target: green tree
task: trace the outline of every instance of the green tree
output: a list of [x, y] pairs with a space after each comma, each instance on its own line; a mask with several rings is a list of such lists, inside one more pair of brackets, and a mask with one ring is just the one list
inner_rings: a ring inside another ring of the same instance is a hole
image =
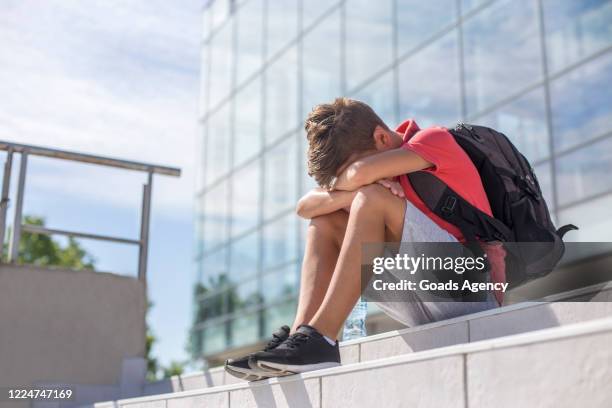
[[[23, 230], [19, 244], [19, 251], [18, 262], [24, 264], [31, 264], [41, 266], [56, 266], [81, 270], [95, 270], [95, 260], [93, 256], [87, 253], [73, 237], [69, 237], [66, 246], [62, 244], [48, 235], [34, 233]], [[43, 227], [45, 226], [45, 222], [44, 218], [35, 216], [24, 216], [25, 224]]]

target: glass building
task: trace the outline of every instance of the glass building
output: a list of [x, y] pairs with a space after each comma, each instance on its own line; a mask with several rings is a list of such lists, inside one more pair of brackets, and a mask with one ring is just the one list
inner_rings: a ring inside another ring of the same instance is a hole
[[203, 10], [200, 162], [196, 198], [196, 225], [197, 267], [191, 349], [194, 358], [217, 356], [255, 345], [280, 325], [291, 322], [295, 308], [306, 222], [294, 215], [295, 201], [314, 185], [305, 172], [306, 141], [302, 122], [313, 105], [344, 95], [368, 102], [391, 127], [406, 118], [415, 118], [422, 127], [434, 124], [451, 126], [459, 120], [492, 126], [506, 133], [533, 164], [557, 224], [572, 222], [582, 227], [569, 238], [587, 241], [610, 241], [612, 219], [612, 91], [612, 0], [440, 0], [432, 1], [410, 0], [247, 0], [241, 1], [213, 0]]

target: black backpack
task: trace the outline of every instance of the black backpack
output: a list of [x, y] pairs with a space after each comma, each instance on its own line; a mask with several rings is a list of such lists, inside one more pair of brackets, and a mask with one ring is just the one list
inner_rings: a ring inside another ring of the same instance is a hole
[[461, 123], [449, 131], [457, 142], [468, 155], [478, 171], [490, 204], [493, 216], [489, 216], [469, 203], [430, 172], [420, 171], [408, 174], [408, 178], [415, 191], [431, 211], [460, 230], [466, 241], [465, 246], [476, 256], [483, 256], [483, 250], [478, 242], [501, 241], [506, 249], [506, 278], [511, 289], [532, 279], [546, 275], [554, 268], [563, 255], [565, 248], [562, 238], [566, 232], [578, 228], [571, 224], [555, 229], [534, 171], [529, 163], [504, 134], [487, 127]]

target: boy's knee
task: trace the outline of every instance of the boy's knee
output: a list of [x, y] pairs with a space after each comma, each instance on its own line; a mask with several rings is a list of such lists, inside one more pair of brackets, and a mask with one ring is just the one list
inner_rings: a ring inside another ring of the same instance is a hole
[[385, 203], [394, 198], [397, 198], [385, 187], [379, 184], [372, 184], [361, 187], [358, 191], [353, 201], [353, 206], [361, 208], [364, 207], [373, 208], [380, 207], [382, 208]]
[[334, 234], [343, 233], [346, 228], [346, 226], [348, 219], [348, 214], [344, 211], [341, 210], [326, 214], [312, 218], [309, 224], [314, 227], [319, 231], [326, 233]]

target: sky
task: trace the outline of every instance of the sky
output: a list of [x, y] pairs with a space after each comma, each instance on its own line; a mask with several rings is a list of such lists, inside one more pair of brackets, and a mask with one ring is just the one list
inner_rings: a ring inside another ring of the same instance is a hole
[[[3, 0], [0, 5], [0, 140], [57, 148], [182, 168], [181, 178], [154, 176], [148, 271], [149, 298], [155, 304], [149, 315], [149, 323], [159, 340], [152, 352], [163, 364], [188, 358], [185, 349], [191, 314], [191, 287], [193, 274], [193, 202], [198, 130], [197, 121], [199, 90], [199, 48], [201, 32], [201, 9], [206, 0], [87, 0]], [[48, 227], [138, 238], [142, 186], [146, 178], [141, 173], [41, 158], [31, 157], [28, 166], [24, 213], [44, 216]], [[135, 276], [137, 268], [137, 249], [121, 245], [82, 240], [82, 245], [96, 257], [98, 269]], [[16, 184], [17, 163], [15, 163], [12, 187]]]

